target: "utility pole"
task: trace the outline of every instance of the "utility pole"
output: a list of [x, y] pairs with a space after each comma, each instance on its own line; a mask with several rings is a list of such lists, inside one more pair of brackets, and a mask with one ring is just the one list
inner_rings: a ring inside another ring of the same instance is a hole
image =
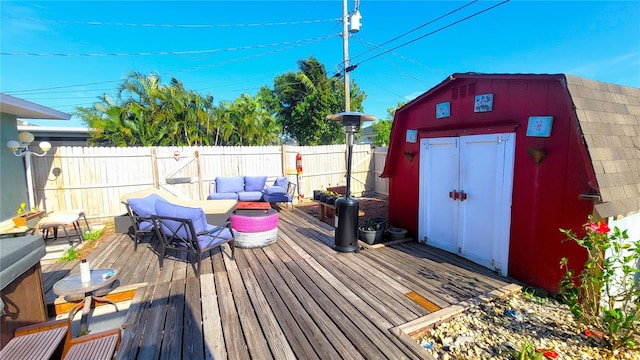
[[343, 24], [343, 29], [342, 33], [343, 39], [343, 57], [344, 63], [343, 63], [345, 95], [345, 112], [350, 112], [350, 85], [348, 68], [349, 66], [348, 41], [349, 31], [349, 16], [348, 11], [347, 0], [343, 0], [343, 16], [342, 20]]

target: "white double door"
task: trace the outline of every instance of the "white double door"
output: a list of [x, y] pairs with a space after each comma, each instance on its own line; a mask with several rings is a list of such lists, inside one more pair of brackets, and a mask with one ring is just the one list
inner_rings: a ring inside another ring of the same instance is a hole
[[507, 272], [515, 142], [515, 133], [494, 134], [425, 139], [420, 140], [421, 153], [420, 160], [419, 222], [418, 239], [430, 245], [454, 253], [496, 271], [505, 276]]

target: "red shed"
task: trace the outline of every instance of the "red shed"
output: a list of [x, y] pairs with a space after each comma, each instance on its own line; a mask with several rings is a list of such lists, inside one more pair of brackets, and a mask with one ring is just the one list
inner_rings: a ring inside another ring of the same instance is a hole
[[555, 292], [562, 274], [558, 260], [568, 256], [572, 268], [581, 265], [587, 257], [581, 248], [571, 242], [565, 242], [559, 228], [571, 228], [579, 233], [589, 214], [609, 221], [626, 217], [625, 223], [640, 226], [640, 89], [590, 80], [569, 75], [505, 74], [486, 74], [467, 73], [452, 75], [438, 85], [399, 109], [395, 115], [385, 169], [381, 177], [389, 177], [389, 222], [394, 226], [407, 228], [419, 241], [454, 253], [531, 285]]

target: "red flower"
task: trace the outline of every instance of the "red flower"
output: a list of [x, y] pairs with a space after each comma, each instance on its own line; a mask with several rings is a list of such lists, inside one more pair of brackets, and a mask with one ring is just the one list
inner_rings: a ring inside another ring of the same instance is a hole
[[597, 223], [591, 222], [588, 223], [588, 229], [596, 233], [600, 234], [604, 234], [609, 233], [610, 229], [607, 224], [599, 221]]

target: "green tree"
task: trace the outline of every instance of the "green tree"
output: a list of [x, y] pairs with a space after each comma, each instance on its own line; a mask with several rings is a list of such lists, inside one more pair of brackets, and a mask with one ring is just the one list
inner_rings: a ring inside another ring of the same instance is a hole
[[225, 127], [225, 133], [230, 141], [236, 145], [272, 145], [280, 143], [280, 135], [281, 131], [274, 117], [270, 115], [263, 105], [259, 96], [254, 98], [246, 94], [242, 94], [234, 103], [227, 106], [228, 110], [228, 122], [231, 127]]
[[387, 108], [387, 118], [376, 123], [372, 125], [372, 129], [375, 134], [374, 145], [377, 146], [388, 146], [390, 142], [391, 131], [394, 117], [397, 110], [398, 109], [406, 104], [406, 102], [398, 102], [396, 106]]
[[118, 146], [128, 146], [209, 145], [214, 137], [213, 106], [213, 99], [211, 95], [203, 96], [193, 91], [185, 89], [181, 82], [173, 77], [168, 85], [162, 85], [160, 76], [154, 73], [147, 75], [132, 71], [117, 89], [118, 97], [114, 99], [106, 95], [91, 107], [77, 107], [77, 113], [93, 130], [90, 140], [91, 144], [108, 144]]
[[[316, 58], [310, 57], [304, 60], [298, 61], [298, 72], [291, 72], [274, 77], [274, 86], [270, 96], [266, 95], [267, 89], [260, 89], [265, 99], [265, 110], [275, 113], [284, 132], [284, 136], [293, 138], [301, 145], [314, 145], [344, 143], [345, 139], [341, 124], [325, 120], [327, 115], [344, 111], [344, 84], [339, 79], [327, 77], [325, 67]], [[361, 111], [365, 93], [353, 82], [351, 88], [351, 107], [353, 111]]]
[[268, 145], [279, 144], [281, 140], [281, 129], [275, 119], [272, 106], [265, 106], [270, 99], [265, 92], [253, 98], [245, 93], [233, 102], [221, 102], [217, 109], [213, 104], [213, 96], [209, 95], [203, 96], [194, 91], [186, 89], [179, 80], [172, 78], [168, 85], [162, 85], [160, 76], [154, 73], [147, 75], [131, 72], [118, 88], [116, 99], [105, 95], [90, 108], [77, 107], [77, 114], [95, 131], [91, 133], [90, 143], [121, 146], [168, 146], [175, 145], [192, 146], [225, 145], [229, 146], [248, 145]]

